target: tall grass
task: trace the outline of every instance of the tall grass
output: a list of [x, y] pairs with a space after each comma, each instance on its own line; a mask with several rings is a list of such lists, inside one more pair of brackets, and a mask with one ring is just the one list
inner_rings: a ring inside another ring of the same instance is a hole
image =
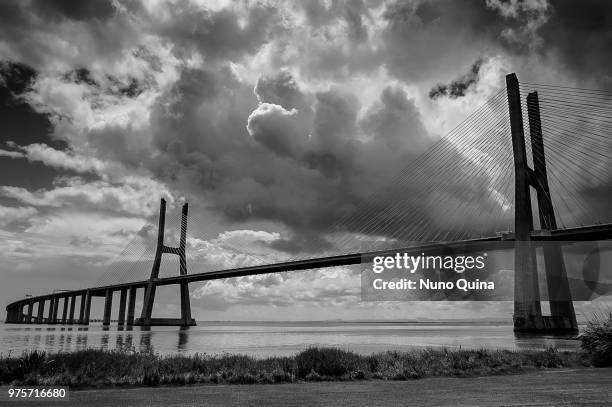
[[378, 379], [387, 380], [402, 380], [433, 376], [462, 376], [513, 373], [534, 369], [576, 366], [582, 363], [577, 352], [559, 352], [553, 349], [542, 351], [466, 350], [430, 349], [408, 352], [383, 352], [366, 356], [335, 348], [324, 348], [312, 347], [290, 357], [273, 357], [258, 359], [242, 355], [209, 355], [205, 354], [164, 356], [127, 350], [84, 350], [68, 353], [57, 353], [49, 354], [39, 351], [26, 352], [19, 356], [0, 357], [0, 384], [27, 385], [67, 385], [73, 387], [88, 387], [134, 385], [153, 386], [163, 384], [224, 383], [280, 383], [301, 381]]
[[581, 337], [581, 347], [590, 355], [593, 365], [600, 367], [607, 366], [612, 366], [612, 311], [609, 311], [608, 314], [595, 314], [592, 319], [588, 322], [586, 327]]

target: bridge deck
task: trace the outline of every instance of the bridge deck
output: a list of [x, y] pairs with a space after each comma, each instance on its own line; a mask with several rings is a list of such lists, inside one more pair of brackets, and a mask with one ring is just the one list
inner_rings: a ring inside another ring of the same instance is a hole
[[[238, 277], [281, 272], [305, 270], [328, 267], [345, 266], [371, 262], [374, 257], [392, 255], [397, 252], [406, 252], [432, 254], [450, 251], [471, 252], [494, 248], [490, 244], [495, 243], [495, 249], [512, 248], [514, 244], [514, 237], [511, 233], [506, 235], [473, 239], [463, 241], [434, 243], [372, 252], [347, 254], [293, 261], [237, 268], [161, 278], [155, 280], [155, 285], [159, 286]], [[533, 231], [532, 236], [533, 241], [582, 241], [605, 240], [612, 238], [612, 224], [603, 224], [548, 231]], [[26, 298], [13, 302], [6, 307], [7, 311], [31, 302], [87, 294], [94, 296], [105, 296], [108, 289], [114, 291], [132, 287], [141, 288], [148, 286], [149, 280], [131, 282], [49, 294]]]

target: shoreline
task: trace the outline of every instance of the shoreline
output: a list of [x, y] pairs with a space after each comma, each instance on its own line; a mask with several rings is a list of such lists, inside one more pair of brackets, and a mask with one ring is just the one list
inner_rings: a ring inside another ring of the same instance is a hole
[[[317, 322], [253, 322], [246, 324], [242, 322], [219, 322], [182, 329], [175, 327], [156, 327], [149, 329], [138, 327], [105, 327], [100, 324], [93, 324], [87, 327], [66, 327], [58, 325], [26, 326], [1, 325], [4, 334], [8, 339], [0, 351], [2, 355], [20, 355], [22, 351], [38, 349], [50, 352], [70, 352], [87, 349], [112, 349], [131, 347], [141, 351], [152, 350], [165, 355], [205, 353], [212, 354], [245, 354], [258, 358], [294, 355], [309, 346], [320, 346], [341, 347], [364, 355], [391, 350], [406, 352], [416, 349], [434, 348], [461, 349], [481, 349], [535, 350], [554, 347], [560, 350], [577, 350], [581, 344], [578, 338], [565, 335], [516, 335], [509, 324], [457, 323], [409, 322], [397, 321], [393, 323], [379, 321], [357, 322], [327, 322], [323, 323]], [[223, 335], [223, 341], [218, 341], [219, 335]]]

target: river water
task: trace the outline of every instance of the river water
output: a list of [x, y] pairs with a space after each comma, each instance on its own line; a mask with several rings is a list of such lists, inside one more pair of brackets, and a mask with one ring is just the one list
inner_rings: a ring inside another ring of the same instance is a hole
[[310, 346], [333, 346], [365, 354], [388, 350], [406, 350], [428, 347], [528, 349], [541, 349], [552, 346], [562, 350], [578, 349], [580, 343], [574, 339], [544, 336], [515, 338], [511, 325], [475, 323], [417, 323], [361, 322], [199, 322], [197, 326], [182, 329], [178, 327], [155, 327], [149, 328], [137, 327], [121, 329], [116, 326], [106, 327], [96, 324], [85, 327], [81, 326], [0, 324], [0, 353], [16, 355], [25, 350], [37, 349], [49, 351], [73, 351], [88, 348], [101, 348], [105, 349], [128, 348], [143, 351], [152, 351], [162, 354], [185, 353], [206, 353], [210, 354], [233, 353], [247, 354], [257, 357], [288, 355], [296, 353]]

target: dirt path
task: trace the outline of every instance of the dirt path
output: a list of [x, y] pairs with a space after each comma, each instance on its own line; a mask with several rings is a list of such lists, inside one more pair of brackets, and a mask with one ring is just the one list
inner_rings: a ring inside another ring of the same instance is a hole
[[[320, 406], [324, 405], [341, 406], [402, 406], [406, 405], [425, 406], [558, 406], [562, 405], [597, 406], [612, 406], [612, 368], [602, 369], [586, 369], [554, 370], [517, 375], [495, 376], [464, 378], [431, 378], [419, 380], [397, 382], [391, 381], [329, 382], [271, 385], [204, 385], [192, 386], [71, 391], [69, 402], [46, 403], [44, 405], [97, 407], [96, 406], [252, 406]], [[19, 406], [40, 404], [18, 402], [12, 404]]]

